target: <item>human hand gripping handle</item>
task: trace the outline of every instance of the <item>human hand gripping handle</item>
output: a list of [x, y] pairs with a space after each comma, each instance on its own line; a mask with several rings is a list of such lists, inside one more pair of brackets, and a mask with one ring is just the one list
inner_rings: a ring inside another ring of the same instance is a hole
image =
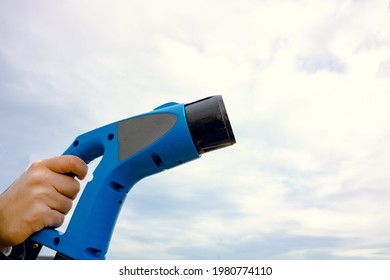
[[79, 180], [84, 179], [87, 173], [88, 167], [81, 159], [75, 156], [65, 155], [34, 162], [0, 197], [0, 248], [17, 245], [25, 241], [30, 235], [47, 227], [58, 227], [62, 225], [66, 215], [72, 207], [72, 203], [80, 190], [80, 183], [75, 179], [66, 175], [72, 172]]

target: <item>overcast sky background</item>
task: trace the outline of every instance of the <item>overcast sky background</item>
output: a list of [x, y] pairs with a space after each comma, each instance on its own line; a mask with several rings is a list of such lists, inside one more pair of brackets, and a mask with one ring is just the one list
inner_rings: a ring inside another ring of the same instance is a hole
[[107, 259], [390, 259], [390, 12], [387, 0], [282, 0], [110, 1], [0, 1], [0, 192], [35, 160], [59, 155], [70, 145], [76, 136], [100, 126], [148, 111], [168, 101], [187, 103], [215, 94], [222, 94], [237, 141], [236, 145], [204, 155], [201, 159], [143, 180], [129, 193], [114, 232]]

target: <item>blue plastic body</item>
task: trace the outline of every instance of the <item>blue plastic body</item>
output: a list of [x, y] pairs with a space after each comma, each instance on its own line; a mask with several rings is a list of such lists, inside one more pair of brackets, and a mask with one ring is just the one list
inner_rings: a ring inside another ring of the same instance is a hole
[[[194, 145], [188, 128], [183, 104], [169, 103], [160, 106], [151, 112], [107, 125], [78, 136], [72, 144], [63, 154], [70, 155], [76, 155], [88, 163], [102, 155], [101, 161], [94, 171], [92, 180], [87, 183], [73, 213], [69, 225], [64, 233], [52, 228], [46, 228], [33, 235], [31, 239], [70, 258], [77, 259], [87, 259], [96, 260], [105, 258], [117, 219], [128, 192], [138, 181], [145, 177], [182, 164], [200, 157]], [[136, 147], [146, 145], [140, 149], [128, 151], [134, 143], [127, 140], [133, 136], [125, 135], [127, 130], [120, 131], [121, 126], [149, 118], [150, 115], [152, 127], [142, 127], [139, 135], [152, 135], [150, 143], [136, 143]], [[161, 126], [165, 127], [161, 133], [154, 136], [156, 129]], [[170, 123], [166, 124], [167, 115]]]

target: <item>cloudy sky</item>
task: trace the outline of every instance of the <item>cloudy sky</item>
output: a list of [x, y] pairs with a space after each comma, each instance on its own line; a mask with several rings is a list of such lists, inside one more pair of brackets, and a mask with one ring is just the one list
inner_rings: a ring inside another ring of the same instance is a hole
[[129, 193], [115, 229], [107, 258], [112, 259], [390, 259], [390, 13], [388, 0], [273, 0], [107, 1], [10, 1], [0, 0], [0, 191], [4, 190], [32, 161], [61, 154], [76, 136], [100, 126], [148, 111], [168, 101], [188, 103], [217, 93], [223, 96], [237, 141], [236, 145], [204, 155], [201, 159], [142, 180]]

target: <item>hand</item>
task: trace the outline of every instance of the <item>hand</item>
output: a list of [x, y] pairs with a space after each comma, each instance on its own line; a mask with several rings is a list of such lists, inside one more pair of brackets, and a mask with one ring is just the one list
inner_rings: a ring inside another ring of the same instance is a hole
[[44, 160], [34, 162], [4, 193], [0, 195], [0, 249], [22, 243], [32, 234], [46, 227], [58, 227], [63, 224], [66, 215], [72, 207], [73, 201], [80, 190], [80, 183], [75, 179], [65, 174], [74, 173], [80, 180], [84, 179], [87, 173], [88, 167], [81, 159], [75, 156], [60, 156]]

